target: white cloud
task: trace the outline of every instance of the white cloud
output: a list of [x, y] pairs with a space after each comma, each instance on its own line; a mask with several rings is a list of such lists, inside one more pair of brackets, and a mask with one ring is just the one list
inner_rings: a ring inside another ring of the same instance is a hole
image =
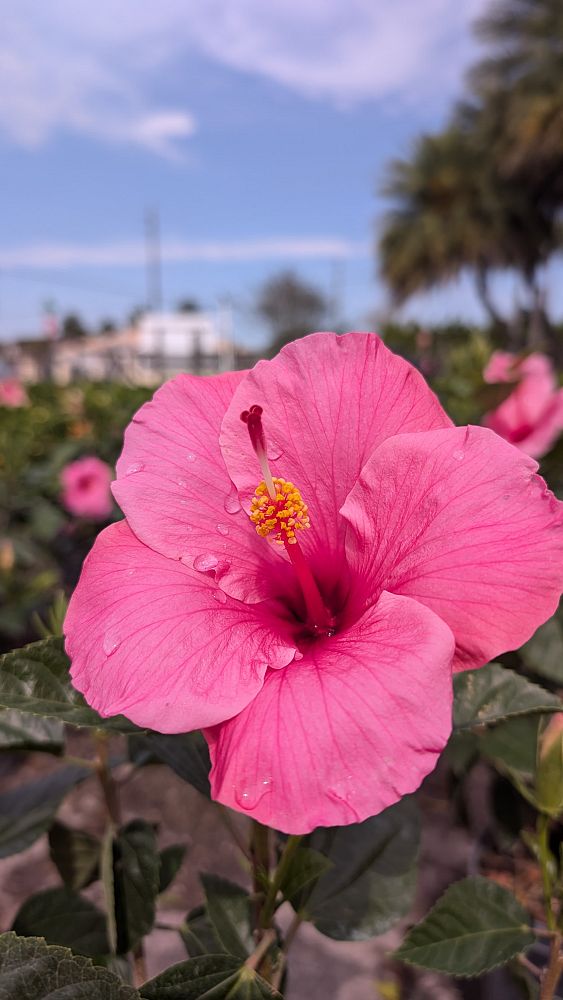
[[11, 142], [30, 147], [43, 143], [60, 129], [90, 135], [100, 139], [134, 143], [165, 155], [178, 153], [178, 142], [194, 133], [195, 121], [183, 95], [178, 107], [163, 106], [153, 98], [158, 82], [169, 78], [180, 60], [189, 60], [195, 52], [236, 70], [262, 76], [305, 95], [345, 105], [361, 100], [427, 100], [451, 90], [459, 81], [470, 47], [468, 24], [487, 4], [487, 0], [337, 0], [160, 0], [155, 4], [129, 0], [96, 0], [3, 0], [0, 46], [0, 130]]
[[[286, 259], [348, 259], [367, 256], [370, 252], [369, 244], [336, 238], [316, 237], [278, 238], [238, 241], [213, 241], [191, 242], [180, 240], [164, 241], [160, 254], [165, 262], [186, 262], [190, 261], [227, 262]], [[125, 267], [142, 265], [146, 259], [146, 245], [139, 241], [95, 245], [81, 244], [40, 244], [11, 248], [0, 248], [0, 269], [17, 270], [65, 269], [84, 266], [89, 267]]]
[[436, 92], [460, 75], [462, 54], [466, 48], [469, 22], [486, 5], [487, 0], [373, 0], [272, 0], [267, 3], [260, 0], [209, 0], [204, 4], [197, 4], [192, 29], [202, 49], [218, 60], [243, 71], [256, 72], [310, 96], [328, 98], [342, 105], [364, 99], [380, 99], [396, 96], [407, 99], [422, 98]]

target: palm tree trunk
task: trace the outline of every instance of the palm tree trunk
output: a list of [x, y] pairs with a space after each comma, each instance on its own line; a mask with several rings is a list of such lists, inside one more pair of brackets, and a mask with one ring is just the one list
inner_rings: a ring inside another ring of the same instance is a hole
[[487, 266], [484, 262], [480, 262], [476, 267], [475, 275], [476, 281], [476, 289], [479, 300], [487, 313], [493, 326], [506, 329], [506, 321], [497, 310], [492, 300], [489, 287]]
[[544, 319], [545, 313], [545, 295], [538, 282], [535, 268], [526, 273], [525, 278], [530, 295], [529, 308], [529, 317], [526, 343], [526, 347], [531, 350], [537, 349], [543, 346], [545, 327]]

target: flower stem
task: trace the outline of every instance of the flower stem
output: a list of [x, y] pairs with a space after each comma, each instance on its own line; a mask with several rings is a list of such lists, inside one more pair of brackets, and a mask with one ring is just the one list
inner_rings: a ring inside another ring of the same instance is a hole
[[538, 849], [542, 878], [547, 928], [552, 932], [557, 932], [557, 923], [553, 909], [552, 898], [552, 874], [550, 868], [552, 859], [549, 847], [549, 818], [543, 814], [538, 814], [537, 827]]
[[266, 888], [269, 883], [270, 859], [270, 853], [269, 828], [253, 819], [250, 849], [250, 855], [252, 866], [253, 893], [255, 901], [254, 914], [254, 928], [259, 938], [263, 927], [262, 914]]
[[540, 1000], [554, 1000], [556, 990], [563, 968], [563, 957], [561, 953], [561, 937], [559, 934], [551, 941], [549, 963], [542, 980], [541, 985]]
[[271, 929], [265, 932], [255, 950], [244, 963], [246, 967], [255, 970], [257, 970], [270, 947], [276, 940], [276, 935], [275, 930]]
[[295, 913], [286, 933], [281, 949], [280, 961], [272, 977], [271, 984], [274, 989], [279, 990], [287, 964], [287, 958], [289, 950], [298, 931], [303, 921], [303, 916], [299, 913]]
[[269, 886], [266, 898], [261, 915], [261, 925], [264, 929], [269, 926], [276, 908], [276, 904], [277, 896], [285, 876], [302, 839], [302, 835], [293, 835], [289, 836], [274, 874]]
[[117, 828], [121, 822], [121, 816], [119, 799], [109, 764], [109, 747], [107, 734], [99, 730], [95, 735], [96, 753], [95, 766], [102, 791], [107, 812], [110, 822]]
[[77, 766], [90, 768], [94, 771], [97, 767], [97, 763], [96, 760], [90, 759], [64, 753], [63, 761], [66, 763]]
[[228, 831], [237, 847], [244, 856], [247, 862], [252, 862], [252, 857], [235, 823], [232, 818], [228, 809], [219, 803], [216, 803], [218, 809], [218, 813], [225, 827]]

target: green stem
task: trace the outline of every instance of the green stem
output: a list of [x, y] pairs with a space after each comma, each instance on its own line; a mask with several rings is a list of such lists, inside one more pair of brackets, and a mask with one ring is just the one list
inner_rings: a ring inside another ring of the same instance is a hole
[[95, 771], [98, 766], [97, 761], [89, 758], [85, 758], [65, 753], [63, 757], [64, 762], [73, 765], [90, 768]]
[[289, 950], [298, 931], [303, 921], [302, 915], [296, 912], [289, 926], [282, 945], [279, 963], [272, 977], [271, 982], [272, 987], [278, 991], [280, 989], [284, 973], [287, 963], [287, 958]]
[[230, 814], [228, 809], [219, 803], [216, 803], [218, 809], [218, 813], [224, 825], [228, 831], [236, 845], [244, 856], [246, 860], [252, 862], [253, 859], [237, 827]]
[[265, 932], [255, 950], [244, 963], [246, 967], [256, 971], [259, 967], [269, 949], [276, 940], [276, 934], [274, 930], [270, 929]]
[[253, 819], [250, 847], [250, 855], [252, 867], [253, 892], [254, 900], [254, 927], [257, 932], [265, 926], [262, 920], [262, 913], [265, 896], [265, 890], [269, 883], [270, 861], [270, 851], [269, 828]]
[[302, 840], [302, 835], [290, 835], [286, 843], [274, 875], [270, 883], [262, 911], [261, 920], [261, 926], [264, 928], [269, 926], [276, 908], [277, 896], [295, 854]]
[[548, 966], [545, 970], [541, 985], [540, 1000], [554, 1000], [555, 993], [563, 968], [563, 960], [560, 949], [561, 945], [561, 938], [558, 934], [552, 941], [550, 949], [550, 958]]
[[557, 921], [553, 910], [552, 897], [553, 888], [551, 871], [552, 857], [549, 847], [549, 817], [539, 813], [537, 821], [537, 831], [539, 856], [542, 878], [543, 889], [546, 913], [546, 921], [548, 929], [553, 932], [557, 930]]
[[136, 946], [133, 952], [134, 985], [137, 987], [141, 987], [146, 982], [148, 978], [145, 954], [143, 940], [140, 940]]

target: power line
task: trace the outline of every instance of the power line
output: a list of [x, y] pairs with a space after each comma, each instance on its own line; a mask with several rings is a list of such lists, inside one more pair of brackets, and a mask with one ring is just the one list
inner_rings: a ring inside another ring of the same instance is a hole
[[0, 277], [8, 279], [12, 279], [40, 284], [48, 283], [60, 287], [66, 287], [78, 290], [122, 297], [130, 300], [135, 295], [122, 289], [112, 288], [95, 283], [76, 281], [71, 278], [61, 277], [57, 272], [35, 272], [31, 273], [18, 269], [5, 268], [0, 268]]

